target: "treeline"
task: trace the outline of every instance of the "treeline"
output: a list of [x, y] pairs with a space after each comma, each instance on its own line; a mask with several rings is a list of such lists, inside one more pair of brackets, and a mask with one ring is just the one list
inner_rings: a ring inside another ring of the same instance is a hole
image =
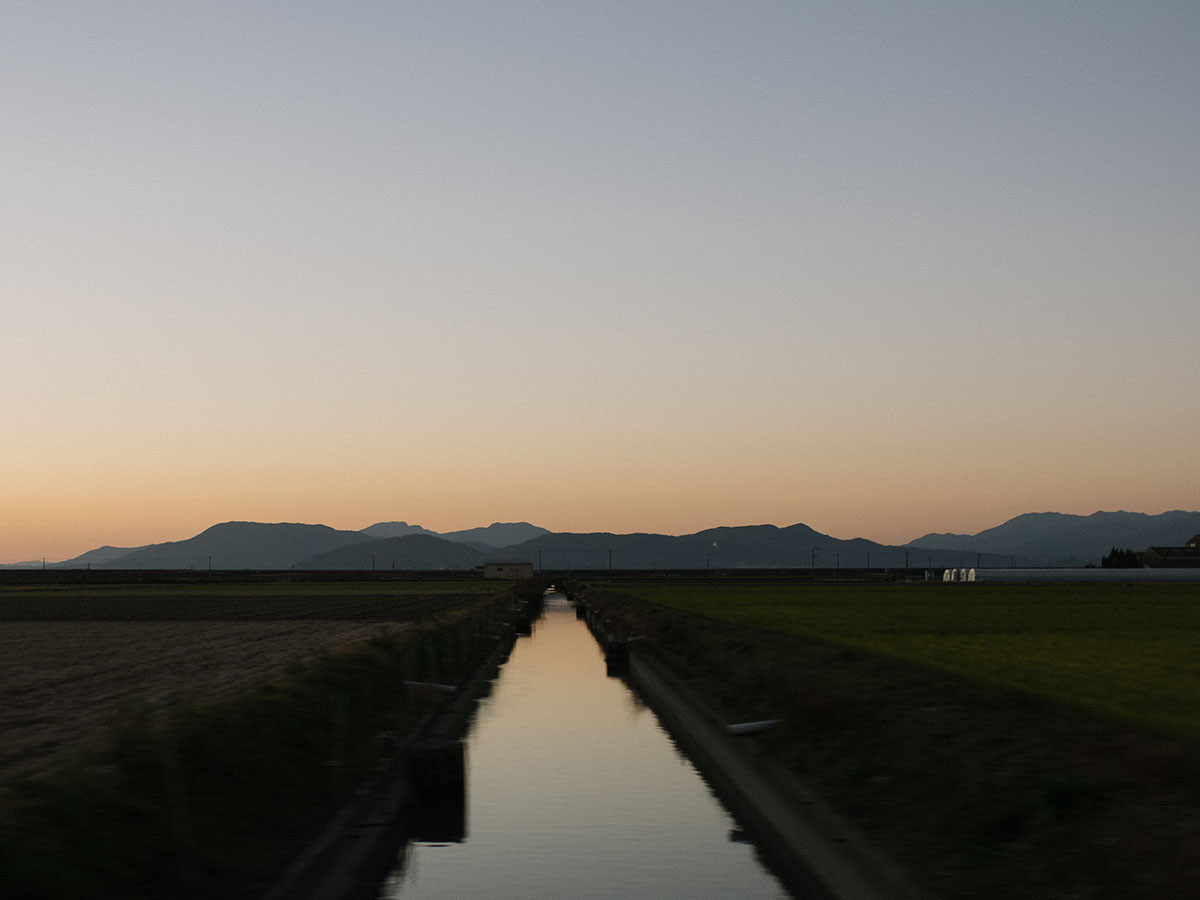
[[1138, 568], [1142, 566], [1141, 554], [1131, 549], [1121, 549], [1113, 547], [1109, 554], [1103, 557], [1101, 562], [1102, 568]]

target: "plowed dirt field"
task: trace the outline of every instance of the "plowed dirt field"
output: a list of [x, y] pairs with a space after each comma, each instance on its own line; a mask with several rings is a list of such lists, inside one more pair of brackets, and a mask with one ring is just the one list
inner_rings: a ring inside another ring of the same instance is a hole
[[69, 745], [95, 742], [104, 738], [107, 723], [128, 704], [138, 702], [161, 703], [173, 698], [217, 698], [271, 678], [289, 665], [324, 652], [367, 640], [384, 629], [403, 626], [340, 621], [128, 622], [0, 622], [0, 781], [35, 771], [58, 750]]
[[132, 707], [191, 700], [217, 700], [280, 675], [290, 666], [404, 627], [408, 623], [473, 602], [495, 587], [344, 584], [152, 587], [89, 589], [13, 590], [0, 592], [0, 783], [43, 770], [58, 751], [71, 746], [96, 746], [106, 739], [110, 722]]

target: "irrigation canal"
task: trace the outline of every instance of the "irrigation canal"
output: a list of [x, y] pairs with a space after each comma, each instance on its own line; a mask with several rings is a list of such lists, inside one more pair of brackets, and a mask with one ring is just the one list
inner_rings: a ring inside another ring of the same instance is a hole
[[654, 898], [689, 900], [709, 898], [788, 898], [788, 891], [760, 862], [755, 850], [691, 764], [675, 746], [654, 715], [621, 680], [607, 677], [603, 653], [563, 595], [551, 594], [530, 636], [520, 638], [488, 697], [482, 700], [465, 742], [466, 809], [439, 839], [412, 841], [402, 848], [396, 867], [384, 881], [379, 898], [419, 900], [430, 898]]

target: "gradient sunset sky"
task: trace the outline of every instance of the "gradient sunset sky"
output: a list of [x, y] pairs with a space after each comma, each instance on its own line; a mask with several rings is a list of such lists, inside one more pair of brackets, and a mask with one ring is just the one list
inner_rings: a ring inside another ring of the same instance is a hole
[[806, 523], [833, 536], [903, 543], [929, 531], [977, 532], [1022, 512], [1200, 509], [1200, 4], [1185, 2], [377, 2], [12, 2], [0, 27], [0, 562], [68, 558], [95, 547], [181, 540], [223, 520], [318, 522], [345, 529], [398, 518], [440, 531], [525, 519], [552, 530], [685, 533], [717, 525]]

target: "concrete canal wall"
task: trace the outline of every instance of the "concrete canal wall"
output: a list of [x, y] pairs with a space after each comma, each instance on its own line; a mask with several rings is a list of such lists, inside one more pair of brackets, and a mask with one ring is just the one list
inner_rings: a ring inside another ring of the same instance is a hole
[[[452, 829], [454, 825], [456, 800], [459, 827], [463, 810], [462, 739], [478, 703], [510, 653], [522, 625], [533, 614], [524, 604], [514, 604], [510, 620], [496, 634], [494, 643], [458, 685], [412, 684], [411, 689], [444, 696], [442, 703], [405, 735], [380, 734], [382, 761], [371, 778], [359, 787], [318, 837], [281, 874], [262, 900], [355, 900], [377, 897], [380, 882], [395, 865], [399, 848], [426, 823], [419, 821], [425, 801], [448, 801]], [[459, 790], [459, 798], [443, 796]]]
[[919, 897], [918, 891], [894, 865], [788, 773], [756, 757], [744, 747], [745, 738], [731, 735], [724, 723], [655, 659], [635, 650], [630, 654], [629, 680], [762, 851], [771, 867], [796, 896], [834, 900], [895, 900]]
[[[756, 756], [752, 740], [731, 734], [728, 724], [638, 641], [615, 640], [607, 633], [601, 614], [578, 607], [606, 654], [610, 675], [624, 677], [655, 714], [757, 846], [770, 867], [795, 896], [823, 900], [917, 900], [921, 896], [904, 873], [786, 771]], [[527, 610], [514, 615], [508, 631], [440, 707], [407, 736], [383, 736], [396, 742], [373, 778], [357, 791], [323, 833], [281, 876], [263, 900], [340, 900], [377, 897], [380, 883], [394, 865], [405, 839], [453, 840], [463, 810], [462, 740], [480, 695], [486, 691], [525, 625], [537, 613]], [[446, 799], [450, 817], [427, 822], [421, 811], [430, 792], [436, 800]]]
[[580, 612], [606, 653], [610, 674], [624, 676], [654, 713], [760, 849], [767, 863], [795, 896], [820, 900], [918, 900], [922, 895], [903, 871], [811, 792], [795, 776], [754, 753], [752, 742], [731, 732], [731, 723], [724, 722], [702, 699], [660, 662], [642, 641], [618, 639], [609, 633], [602, 610], [584, 606]]

